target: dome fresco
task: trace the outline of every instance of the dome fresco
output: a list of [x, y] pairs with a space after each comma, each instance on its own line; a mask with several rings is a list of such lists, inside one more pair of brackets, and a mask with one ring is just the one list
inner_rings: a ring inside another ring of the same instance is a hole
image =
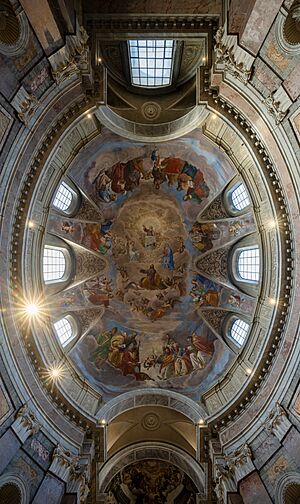
[[[203, 392], [220, 377], [235, 358], [235, 354], [224, 338], [224, 324], [230, 314], [244, 314], [251, 320], [257, 300], [242, 292], [233, 284], [228, 268], [232, 246], [248, 235], [256, 232], [256, 227], [250, 206], [239, 216], [233, 216], [226, 212], [225, 206], [221, 215], [216, 212], [216, 206], [227, 187], [237, 174], [225, 155], [217, 149], [197, 130], [178, 140], [156, 145], [135, 143], [103, 130], [101, 137], [93, 142], [79, 154], [67, 175], [82, 196], [81, 208], [90, 206], [88, 213], [81, 210], [70, 216], [51, 208], [47, 228], [48, 236], [56, 236], [64, 240], [70, 248], [80, 252], [84, 274], [76, 272], [68, 286], [52, 296], [51, 304], [55, 306], [53, 320], [72, 313], [81, 328], [79, 337], [69, 352], [69, 357], [85, 378], [107, 398], [135, 388], [154, 387], [176, 390], [198, 401]], [[93, 262], [97, 255], [102, 261]]]

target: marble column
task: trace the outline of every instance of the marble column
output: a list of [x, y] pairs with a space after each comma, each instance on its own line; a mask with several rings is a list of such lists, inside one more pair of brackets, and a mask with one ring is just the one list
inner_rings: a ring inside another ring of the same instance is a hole
[[99, 461], [103, 463], [107, 460], [107, 444], [108, 424], [103, 420], [97, 425], [99, 436], [99, 448], [98, 446], [99, 451], [98, 455], [99, 457]]
[[222, 452], [222, 448], [220, 442], [214, 439], [209, 441], [209, 453], [212, 464], [213, 472], [213, 478], [215, 482], [215, 490], [219, 503], [223, 503], [227, 502], [227, 495], [230, 493], [236, 493], [237, 490], [233, 471], [229, 467]]
[[16, 454], [24, 442], [31, 436], [38, 432], [40, 428], [40, 426], [36, 419], [35, 415], [30, 411], [27, 405], [23, 405], [17, 413], [15, 420], [11, 426], [0, 439], [0, 453], [5, 454], [5, 456], [0, 457], [0, 475]]
[[60, 504], [65, 492], [67, 483], [71, 476], [72, 472], [77, 466], [79, 459], [78, 457], [73, 455], [70, 451], [66, 450], [59, 444], [54, 451], [51, 465], [38, 490], [31, 504]]

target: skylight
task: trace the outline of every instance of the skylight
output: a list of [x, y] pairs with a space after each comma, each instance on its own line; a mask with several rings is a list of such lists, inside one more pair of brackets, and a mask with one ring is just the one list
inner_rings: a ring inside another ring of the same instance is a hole
[[66, 268], [66, 261], [64, 253], [59, 249], [46, 246], [44, 249], [43, 258], [43, 274], [45, 282], [51, 282], [57, 280], [61, 280], [65, 274]]
[[73, 339], [74, 336], [72, 326], [68, 319], [65, 317], [54, 323], [54, 325], [55, 331], [59, 339], [61, 344], [63, 347], [67, 345], [71, 339]]
[[53, 200], [53, 205], [60, 210], [65, 211], [69, 209], [71, 205], [72, 201], [72, 193], [68, 187], [64, 182], [62, 182], [59, 187], [55, 195], [54, 202]]
[[237, 319], [233, 324], [231, 330], [231, 336], [240, 347], [244, 344], [249, 328], [249, 324], [240, 319]]
[[245, 208], [250, 205], [250, 201], [245, 187], [244, 184], [240, 183], [232, 193], [232, 203], [235, 209], [240, 210], [244, 209]]
[[172, 76], [174, 52], [174, 40], [128, 40], [129, 48], [129, 53], [131, 77], [131, 83], [136, 86], [147, 87], [169, 86], [172, 81]]
[[249, 248], [245, 250], [241, 251], [238, 257], [238, 273], [242, 279], [247, 280], [258, 282], [259, 278], [260, 260], [259, 250], [258, 246], [254, 246], [256, 247]]

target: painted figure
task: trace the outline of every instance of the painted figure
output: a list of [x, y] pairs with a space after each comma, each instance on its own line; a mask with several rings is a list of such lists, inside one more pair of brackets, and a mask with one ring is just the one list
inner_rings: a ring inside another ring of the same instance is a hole
[[154, 264], [150, 264], [150, 266], [147, 270], [141, 269], [140, 272], [146, 274], [146, 276], [141, 279], [139, 284], [141, 288], [153, 290], [156, 289], [164, 289], [167, 287], [164, 283], [161, 277], [157, 272], [154, 266]]
[[169, 271], [173, 272], [175, 267], [174, 262], [174, 258], [172, 249], [169, 244], [166, 244], [164, 251], [164, 253], [161, 264], [163, 268], [167, 268]]

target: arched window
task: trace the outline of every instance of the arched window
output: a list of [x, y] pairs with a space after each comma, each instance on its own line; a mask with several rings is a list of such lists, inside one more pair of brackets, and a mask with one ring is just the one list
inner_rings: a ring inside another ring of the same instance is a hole
[[72, 317], [68, 315], [54, 322], [54, 326], [55, 332], [62, 346], [65, 347], [76, 335], [76, 331], [75, 324]]
[[62, 182], [59, 186], [59, 187], [55, 195], [53, 202], [53, 204], [56, 208], [65, 212], [70, 209], [73, 199], [73, 193], [69, 187], [65, 182]]
[[237, 266], [239, 276], [243, 280], [257, 282], [259, 281], [260, 263], [260, 255], [258, 246], [253, 246], [240, 251], [238, 255]]
[[64, 277], [66, 270], [66, 258], [64, 253], [62, 249], [55, 247], [45, 246], [43, 254], [43, 275], [45, 283], [48, 283], [56, 281], [61, 281]]
[[240, 183], [233, 191], [231, 194], [232, 206], [233, 204], [234, 209], [241, 211], [245, 208], [250, 205], [250, 202], [248, 194], [245, 187], [243, 183]]
[[233, 323], [231, 327], [230, 334], [230, 336], [239, 347], [241, 347], [244, 343], [249, 330], [249, 324], [244, 321], [240, 319], [236, 319]]
[[159, 87], [171, 85], [172, 81], [172, 75], [174, 55], [174, 40], [144, 40], [130, 40], [128, 41], [131, 82], [133, 86], [148, 87]]

